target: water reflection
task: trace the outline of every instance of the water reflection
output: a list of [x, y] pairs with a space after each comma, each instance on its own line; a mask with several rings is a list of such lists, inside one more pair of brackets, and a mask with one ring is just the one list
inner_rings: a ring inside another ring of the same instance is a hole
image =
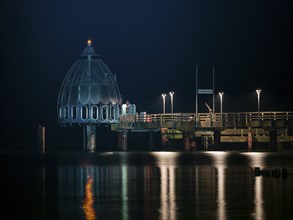
[[[164, 220], [166, 219], [170, 220], [174, 220], [177, 219], [176, 194], [176, 184], [175, 186], [176, 174], [175, 172], [177, 157], [179, 155], [173, 152], [157, 152], [159, 153], [154, 153], [154, 154], [156, 158], [158, 167], [159, 167], [161, 176], [160, 177], [161, 184], [160, 185], [160, 205], [161, 203], [160, 210], [160, 219]], [[171, 163], [172, 165], [167, 165]]]
[[175, 220], [176, 218], [176, 203], [175, 182], [175, 167], [165, 166], [160, 166], [161, 180], [161, 189], [160, 196], [161, 202], [160, 215], [161, 213], [160, 219], [164, 220], [167, 219], [171, 219]]
[[[221, 220], [228, 219], [265, 219], [273, 213], [273, 209], [281, 209], [284, 213], [287, 209], [285, 205], [292, 207], [293, 196], [292, 191], [292, 181], [289, 177], [286, 182], [276, 181], [272, 182], [270, 178], [257, 177], [253, 176], [254, 167], [264, 168], [267, 155], [262, 153], [240, 153], [218, 152], [192, 153], [164, 152], [154, 152], [150, 153], [136, 153], [109, 155], [119, 162], [111, 163], [98, 160], [93, 163], [82, 167], [79, 163], [59, 167], [59, 196], [61, 219], [95, 219], [98, 213], [100, 219], [152, 219], [171, 220], [196, 218], [201, 219], [217, 219]], [[266, 202], [272, 198], [278, 198], [278, 204]], [[282, 213], [278, 212], [273, 215], [282, 217]], [[86, 207], [86, 203], [88, 208], [79, 209], [81, 207]], [[289, 210], [286, 215], [290, 216]], [[68, 214], [72, 210], [72, 215]], [[86, 215], [86, 210], [90, 210]], [[272, 188], [276, 190], [271, 192]]]
[[[253, 214], [252, 215], [256, 220], [260, 220], [265, 219], [264, 209], [263, 190], [263, 178], [259, 177], [255, 177], [254, 188], [254, 205], [255, 209]], [[263, 168], [264, 166], [264, 160], [265, 154], [263, 153], [255, 152], [252, 152], [248, 153], [243, 153], [249, 158], [250, 162], [250, 166], [254, 169], [254, 167], [259, 167]]]
[[[46, 170], [45, 166], [43, 166], [41, 171], [42, 181], [42, 197], [45, 198], [46, 198]], [[47, 212], [46, 207], [46, 200], [44, 199], [42, 207], [42, 213], [44, 213], [43, 215]]]
[[215, 151], [217, 152], [207, 152], [213, 159], [213, 163], [217, 171], [217, 215], [219, 220], [225, 220], [227, 219], [226, 214], [226, 208], [225, 189], [225, 176], [226, 162], [226, 158], [228, 154], [229, 153], [223, 152], [219, 152]]
[[86, 220], [95, 220], [96, 218], [96, 213], [94, 207], [94, 202], [93, 187], [93, 180], [89, 175], [85, 188], [85, 192], [83, 204], [83, 209], [84, 215]]
[[122, 218], [123, 220], [127, 220], [128, 218], [128, 191], [127, 184], [128, 186], [127, 178], [128, 180], [127, 166], [123, 165], [121, 168], [122, 174], [122, 191], [121, 195], [122, 205]]
[[258, 177], [257, 177], [255, 179], [255, 188], [254, 186], [255, 194], [254, 203], [255, 207], [255, 211], [254, 215], [256, 220], [260, 220], [264, 219], [265, 215], [264, 217], [263, 201], [262, 186], [262, 178]]
[[218, 171], [217, 182], [218, 182], [217, 187], [218, 190], [217, 197], [218, 216], [220, 220], [225, 220], [226, 218], [226, 208], [225, 191], [225, 166], [221, 165], [217, 166], [219, 167], [216, 167]]

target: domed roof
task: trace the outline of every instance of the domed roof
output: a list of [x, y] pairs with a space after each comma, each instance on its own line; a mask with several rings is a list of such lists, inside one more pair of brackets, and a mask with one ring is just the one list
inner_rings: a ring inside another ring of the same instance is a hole
[[67, 74], [63, 82], [59, 93], [58, 102], [59, 106], [69, 105], [90, 104], [99, 104], [99, 103], [107, 105], [108, 104], [121, 104], [121, 97], [119, 89], [116, 80], [112, 73], [105, 63], [100, 59], [91, 45], [91, 41], [88, 41], [88, 45], [83, 51], [80, 57], [73, 65]]

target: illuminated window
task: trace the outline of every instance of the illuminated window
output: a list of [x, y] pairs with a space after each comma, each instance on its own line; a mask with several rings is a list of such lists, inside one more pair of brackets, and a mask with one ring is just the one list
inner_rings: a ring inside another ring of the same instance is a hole
[[112, 105], [110, 108], [110, 120], [114, 120], [115, 118], [115, 106]]
[[102, 105], [102, 120], [104, 121], [108, 119], [108, 108], [105, 104], [103, 107]]
[[64, 119], [68, 119], [68, 108], [66, 107], [64, 107]]
[[88, 117], [88, 114], [87, 107], [85, 106], [83, 106], [81, 110], [82, 110], [81, 113], [83, 121], [84, 119], [85, 121]]
[[62, 112], [63, 114], [62, 109], [60, 106], [59, 110], [58, 114], [59, 112], [59, 118], [62, 119], [63, 119], [63, 115]]
[[91, 110], [91, 115], [92, 119], [97, 120], [98, 118], [98, 110], [97, 106], [93, 106]]
[[78, 107], [74, 106], [72, 108], [72, 119], [77, 119], [77, 108]]

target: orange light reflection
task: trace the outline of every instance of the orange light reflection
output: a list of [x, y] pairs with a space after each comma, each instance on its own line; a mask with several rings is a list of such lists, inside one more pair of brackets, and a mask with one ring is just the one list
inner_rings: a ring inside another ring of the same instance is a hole
[[85, 195], [83, 203], [83, 209], [85, 217], [86, 220], [95, 220], [96, 218], [96, 214], [93, 206], [94, 204], [94, 198], [92, 190], [93, 184], [93, 180], [89, 175], [85, 188]]

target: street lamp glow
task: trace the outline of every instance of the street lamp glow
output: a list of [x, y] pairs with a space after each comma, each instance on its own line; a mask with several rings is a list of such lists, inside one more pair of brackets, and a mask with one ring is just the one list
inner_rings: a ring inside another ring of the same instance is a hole
[[218, 93], [220, 97], [220, 112], [222, 115], [222, 103], [224, 92], [221, 91]]
[[176, 93], [172, 91], [171, 91], [169, 92], [170, 96], [172, 96]]
[[165, 114], [165, 99], [167, 95], [167, 94], [164, 93], [162, 94], [161, 95], [163, 99], [163, 114]]

